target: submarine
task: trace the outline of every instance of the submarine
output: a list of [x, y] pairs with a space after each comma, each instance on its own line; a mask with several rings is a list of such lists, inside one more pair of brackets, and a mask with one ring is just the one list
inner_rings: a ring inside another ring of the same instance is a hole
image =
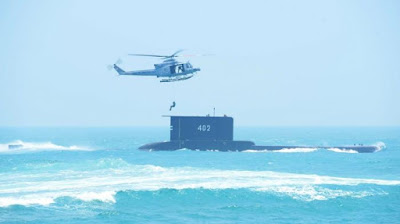
[[23, 148], [23, 145], [21, 144], [9, 144], [8, 147], [8, 149], [18, 149]]
[[233, 117], [225, 116], [165, 116], [170, 118], [170, 140], [168, 141], [151, 143], [139, 147], [140, 150], [163, 151], [170, 151], [182, 149], [199, 150], [237, 151], [255, 150], [260, 151], [273, 151], [293, 149], [308, 148], [328, 149], [351, 150], [360, 153], [371, 153], [379, 150], [379, 146], [366, 146], [362, 145], [344, 146], [285, 146], [281, 145], [263, 146], [257, 145], [251, 141], [243, 141], [233, 140], [234, 121]]

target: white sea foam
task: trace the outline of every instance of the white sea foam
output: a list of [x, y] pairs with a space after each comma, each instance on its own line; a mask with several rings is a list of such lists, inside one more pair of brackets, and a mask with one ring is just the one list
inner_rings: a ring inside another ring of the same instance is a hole
[[74, 197], [79, 199], [83, 201], [88, 201], [99, 200], [99, 201], [115, 203], [116, 202], [114, 197], [116, 193], [115, 191], [106, 191], [102, 192], [85, 192], [74, 195]]
[[383, 192], [361, 191], [351, 191], [331, 189], [318, 186], [308, 185], [303, 186], [275, 186], [257, 189], [257, 191], [273, 192], [280, 195], [288, 195], [294, 199], [307, 201], [320, 200], [326, 200], [333, 199], [339, 197], [348, 197], [359, 198], [376, 195], [387, 194]]
[[378, 142], [374, 144], [372, 144], [378, 148], [377, 152], [378, 151], [379, 151], [386, 148], [386, 146], [384, 142]]
[[327, 150], [339, 153], [358, 153], [356, 150], [348, 149], [332, 148], [328, 148]]
[[313, 152], [318, 150], [318, 148], [314, 148], [300, 147], [302, 148], [298, 147], [300, 148], [283, 148], [279, 150], [255, 150], [251, 149], [245, 150], [242, 152], [253, 153], [263, 153], [267, 152], [274, 153], [304, 153]]
[[303, 148], [284, 148], [280, 150], [275, 151], [273, 152], [288, 153], [302, 153], [313, 152], [318, 150], [318, 148], [309, 148], [305, 147]]
[[300, 147], [298, 148], [283, 148], [279, 150], [252, 150], [254, 149], [245, 150], [242, 152], [253, 153], [263, 153], [267, 152], [274, 153], [306, 153], [313, 152], [318, 150], [318, 148], [310, 148], [304, 147]]
[[30, 196], [18, 197], [1, 197], [0, 200], [0, 207], [6, 207], [12, 205], [22, 205], [27, 206], [36, 204], [39, 205], [49, 205], [53, 203], [54, 203], [54, 201], [53, 197], [46, 198], [41, 196], [29, 195]]
[[[11, 142], [4, 144], [0, 144], [0, 153], [21, 153], [28, 152], [49, 151], [88, 151], [92, 150], [92, 149], [85, 147], [78, 146], [74, 145], [70, 146], [64, 146], [55, 144], [51, 142], [26, 142], [19, 140]], [[9, 148], [10, 145], [17, 146], [14, 148]]]
[[5, 197], [0, 197], [0, 207], [6, 207], [12, 205], [22, 205], [26, 206], [33, 205], [41, 205], [46, 206], [55, 203], [55, 199], [63, 197], [70, 197], [78, 199], [84, 201], [92, 201], [96, 200], [108, 203], [114, 203], [116, 202], [114, 197], [116, 193], [115, 191], [106, 191], [102, 192], [84, 192], [80, 193], [76, 192], [52, 192], [48, 193], [30, 194], [21, 196]]
[[[113, 161], [99, 161], [102, 165], [92, 170], [61, 170], [54, 174], [50, 174], [44, 171], [30, 175], [26, 173], [4, 173], [0, 175], [0, 183], [5, 183], [0, 186], [0, 206], [7, 206], [16, 204], [25, 205], [39, 204], [46, 205], [53, 203], [59, 197], [70, 197], [85, 201], [97, 200], [114, 204], [116, 192], [129, 190], [138, 191], [153, 191], [166, 188], [173, 189], [194, 189], [198, 188], [209, 189], [249, 189], [249, 190], [270, 192], [274, 194], [289, 196], [297, 200], [326, 200], [338, 197], [363, 197], [377, 194], [373, 189], [381, 185], [400, 185], [400, 180], [388, 180], [334, 177], [311, 174], [300, 174], [263, 171], [216, 170], [185, 167], [168, 168], [150, 165], [132, 165], [120, 159]], [[352, 186], [366, 184], [372, 185], [368, 191], [352, 190], [338, 190], [339, 186]], [[335, 190], [329, 188], [329, 185], [335, 185]], [[115, 164], [108, 167], [104, 164]]]
[[[251, 153], [264, 153], [268, 152], [268, 153], [272, 152], [279, 153], [307, 153], [314, 152], [319, 150], [319, 148], [315, 147], [301, 147], [297, 148], [285, 148], [278, 150], [252, 150], [254, 149], [245, 150], [242, 152]], [[339, 153], [359, 153], [358, 151], [351, 149], [343, 149], [337, 148], [331, 147], [333, 148], [326, 148], [326, 150]], [[379, 151], [385, 148], [386, 148], [386, 146], [384, 142], [378, 142], [372, 145], [377, 147], [377, 149], [375, 152]]]
[[261, 153], [272, 152], [268, 150], [259, 150], [247, 149], [249, 150], [245, 150], [241, 152], [252, 153]]

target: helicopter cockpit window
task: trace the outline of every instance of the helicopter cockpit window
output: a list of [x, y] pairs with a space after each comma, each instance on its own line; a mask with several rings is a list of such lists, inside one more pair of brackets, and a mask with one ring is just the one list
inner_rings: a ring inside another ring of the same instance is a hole
[[180, 64], [171, 66], [170, 67], [171, 74], [176, 74], [183, 73], [185, 70], [184, 66], [182, 65], [184, 64]]
[[180, 64], [176, 66], [176, 73], [183, 73], [185, 71], [184, 68], [183, 64]]

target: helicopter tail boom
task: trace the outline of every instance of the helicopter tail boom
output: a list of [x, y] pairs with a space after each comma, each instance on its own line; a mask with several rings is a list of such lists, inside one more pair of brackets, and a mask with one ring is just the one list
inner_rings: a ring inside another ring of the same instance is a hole
[[118, 73], [120, 75], [125, 75], [126, 73], [126, 72], [115, 64], [114, 63], [114, 68]]

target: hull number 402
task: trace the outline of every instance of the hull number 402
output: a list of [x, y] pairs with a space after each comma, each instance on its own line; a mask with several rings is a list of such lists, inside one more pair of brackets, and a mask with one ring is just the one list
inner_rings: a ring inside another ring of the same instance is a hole
[[199, 131], [206, 132], [210, 131], [211, 127], [210, 125], [199, 125], [197, 129]]

